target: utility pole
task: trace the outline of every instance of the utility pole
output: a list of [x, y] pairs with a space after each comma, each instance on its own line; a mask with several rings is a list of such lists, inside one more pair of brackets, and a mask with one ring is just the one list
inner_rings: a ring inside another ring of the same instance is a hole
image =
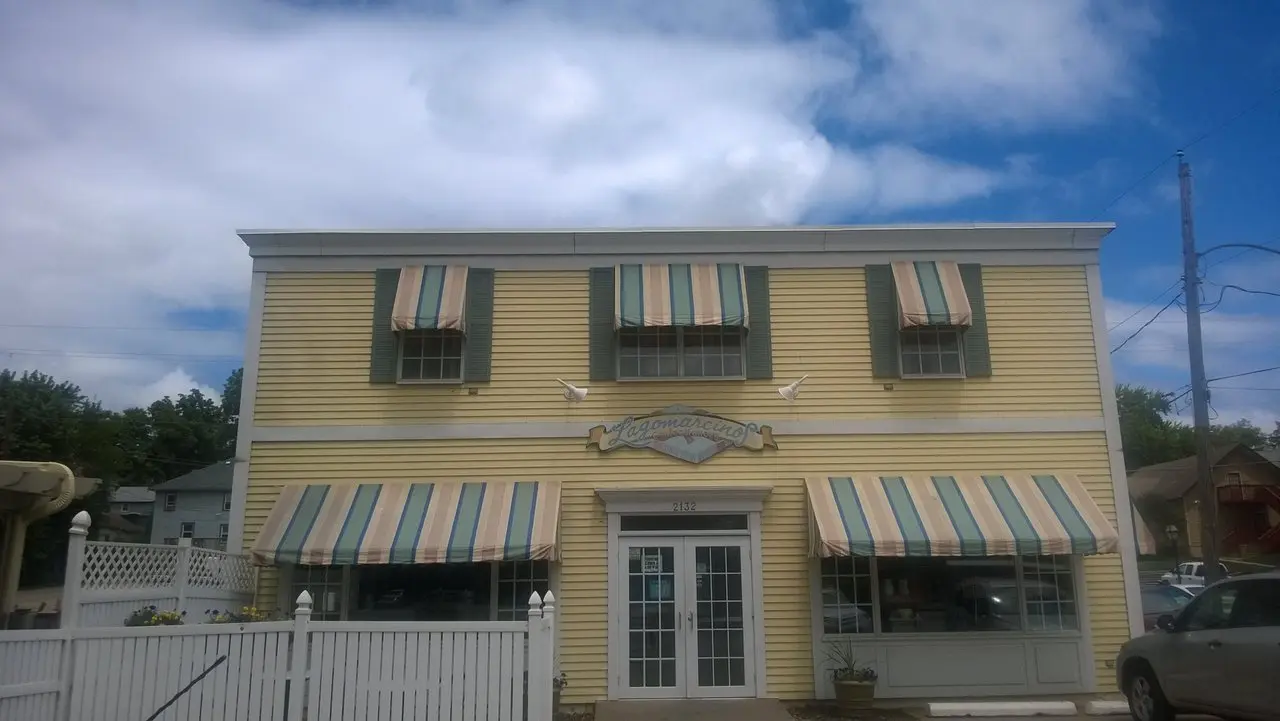
[[1184, 261], [1184, 282], [1196, 456], [1196, 477], [1199, 501], [1201, 559], [1204, 564], [1206, 585], [1220, 579], [1217, 519], [1217, 499], [1213, 481], [1209, 445], [1208, 388], [1204, 363], [1200, 313], [1200, 281], [1193, 220], [1191, 170], [1180, 150], [1177, 154], [1180, 189], [1181, 227]]

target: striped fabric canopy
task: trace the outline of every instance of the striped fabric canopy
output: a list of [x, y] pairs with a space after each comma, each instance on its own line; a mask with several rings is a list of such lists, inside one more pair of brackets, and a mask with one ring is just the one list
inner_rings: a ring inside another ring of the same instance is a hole
[[1117, 552], [1118, 536], [1076, 477], [1064, 475], [1019, 474], [981, 475], [972, 474], [832, 477], [806, 480], [814, 523], [813, 553], [818, 556], [984, 556], [1094, 554]]
[[465, 331], [464, 318], [468, 270], [467, 266], [411, 266], [402, 268], [394, 302], [391, 322], [393, 331], [430, 330], [448, 330]]
[[891, 263], [899, 303], [901, 328], [921, 326], [971, 326], [973, 315], [957, 263], [949, 261], [901, 261]]
[[733, 263], [710, 264], [620, 265], [615, 267], [615, 327], [622, 328], [688, 326], [710, 326], [747, 327], [749, 318], [744, 275], [741, 265]]
[[558, 482], [454, 482], [379, 484], [285, 486], [250, 555], [259, 566], [286, 563], [325, 565], [459, 563], [525, 559], [544, 560], [556, 558], [560, 492]]

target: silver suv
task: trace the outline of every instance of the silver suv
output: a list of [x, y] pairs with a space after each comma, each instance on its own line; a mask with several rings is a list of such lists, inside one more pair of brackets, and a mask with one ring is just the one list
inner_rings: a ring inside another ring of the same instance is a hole
[[1160, 616], [1153, 632], [1130, 640], [1122, 646], [1116, 663], [1118, 686], [1127, 698], [1132, 716], [1139, 721], [1171, 721], [1177, 713], [1206, 713], [1239, 720], [1280, 721], [1280, 572], [1275, 571], [1231, 578], [1213, 584], [1175, 615]]

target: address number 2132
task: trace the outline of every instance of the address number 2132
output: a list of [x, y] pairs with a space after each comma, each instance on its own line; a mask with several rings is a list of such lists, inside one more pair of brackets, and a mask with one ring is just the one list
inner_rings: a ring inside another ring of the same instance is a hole
[[696, 511], [696, 501], [678, 501], [672, 503], [672, 512], [692, 512]]

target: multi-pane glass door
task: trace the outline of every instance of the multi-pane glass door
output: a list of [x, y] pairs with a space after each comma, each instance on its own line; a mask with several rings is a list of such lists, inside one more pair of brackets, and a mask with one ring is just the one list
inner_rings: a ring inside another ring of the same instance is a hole
[[683, 538], [627, 538], [621, 543], [626, 582], [626, 660], [622, 684], [630, 697], [754, 697], [754, 645], [750, 588], [749, 544], [746, 538], [687, 537]]

